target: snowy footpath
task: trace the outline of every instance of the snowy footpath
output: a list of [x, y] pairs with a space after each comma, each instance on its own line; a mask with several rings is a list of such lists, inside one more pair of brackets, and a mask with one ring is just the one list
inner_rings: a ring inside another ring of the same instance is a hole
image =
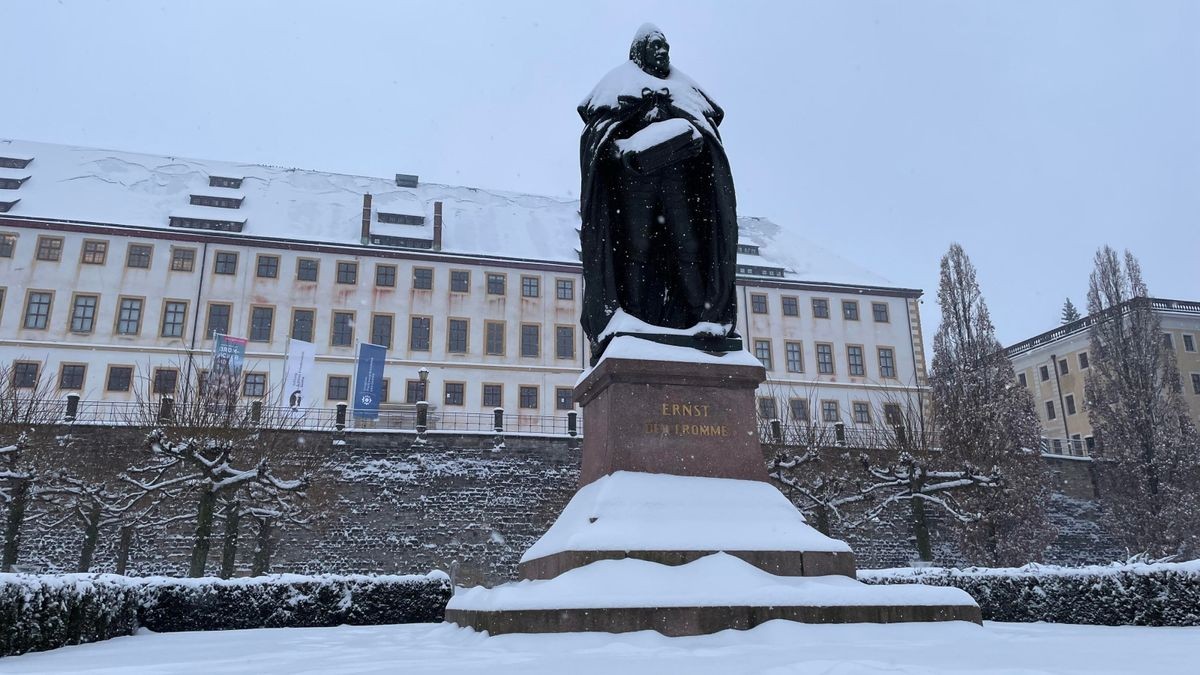
[[982, 627], [966, 623], [873, 625], [805, 625], [775, 620], [749, 631], [729, 631], [700, 637], [666, 638], [656, 633], [487, 636], [447, 624], [251, 630], [200, 633], [140, 634], [99, 643], [0, 659], [0, 674], [169, 674], [179, 675], [391, 673], [485, 673], [492, 675], [543, 673], [630, 675], [637, 673], [669, 674], [792, 673], [985, 674], [1048, 673], [1061, 674], [1152, 673], [1156, 675], [1200, 672], [1200, 629], [989, 623]]

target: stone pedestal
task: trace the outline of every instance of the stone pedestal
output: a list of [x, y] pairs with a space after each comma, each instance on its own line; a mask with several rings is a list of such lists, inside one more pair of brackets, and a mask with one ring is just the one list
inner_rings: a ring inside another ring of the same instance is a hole
[[720, 357], [710, 357], [706, 363], [605, 358], [575, 387], [574, 398], [583, 407], [584, 433], [580, 486], [586, 485], [601, 477], [620, 470], [767, 481], [767, 476], [756, 425], [755, 390], [765, 379], [765, 369], [756, 363], [747, 364], [742, 352], [729, 355], [730, 365], [719, 363]]

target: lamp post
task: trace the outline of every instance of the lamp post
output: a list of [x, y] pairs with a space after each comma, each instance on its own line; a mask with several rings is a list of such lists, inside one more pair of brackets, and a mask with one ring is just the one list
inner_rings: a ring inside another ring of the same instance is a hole
[[416, 404], [416, 427], [417, 437], [416, 442], [420, 444], [425, 444], [425, 437], [428, 426], [428, 414], [427, 387], [429, 371], [426, 367], [421, 367], [418, 371], [419, 380], [420, 384], [419, 389], [419, 399]]

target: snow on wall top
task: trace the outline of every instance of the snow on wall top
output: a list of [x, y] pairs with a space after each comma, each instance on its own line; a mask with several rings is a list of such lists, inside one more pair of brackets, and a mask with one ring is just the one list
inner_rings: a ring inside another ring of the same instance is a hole
[[[2, 217], [39, 218], [168, 229], [170, 216], [244, 222], [243, 236], [353, 245], [361, 244], [363, 194], [372, 194], [372, 233], [432, 240], [434, 202], [443, 201], [443, 252], [578, 264], [580, 218], [576, 200], [421, 182], [414, 188], [396, 187], [395, 180], [252, 164], [179, 158], [25, 141], [0, 139], [0, 157], [33, 159], [25, 169], [3, 171], [15, 178], [30, 177], [19, 189], [0, 192], [0, 201], [20, 200]], [[760, 246], [760, 256], [739, 254], [740, 265], [784, 268], [783, 280], [867, 286], [891, 286], [886, 279], [855, 266], [766, 218], [739, 218], [740, 240]], [[190, 195], [226, 196], [243, 199], [240, 209], [190, 205]], [[378, 212], [424, 216], [424, 225], [403, 225], [378, 222]], [[210, 175], [242, 179], [240, 189], [210, 187]], [[751, 271], [738, 276], [756, 276]]]

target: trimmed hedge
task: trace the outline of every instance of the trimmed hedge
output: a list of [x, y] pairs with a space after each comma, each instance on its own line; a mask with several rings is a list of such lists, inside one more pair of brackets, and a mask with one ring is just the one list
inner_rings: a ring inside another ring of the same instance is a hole
[[185, 579], [86, 574], [50, 575], [0, 574], [0, 656], [97, 641], [133, 633], [138, 626], [158, 632], [283, 627], [300, 627], [435, 622], [441, 620], [452, 591], [449, 577], [440, 571], [421, 576], [287, 575], [231, 579]]
[[979, 602], [984, 620], [1011, 622], [1044, 622], [1099, 625], [1200, 626], [1200, 560], [1185, 563], [1123, 564], [1073, 568], [1032, 564], [1019, 568], [970, 568], [966, 569], [922, 568], [904, 568], [888, 570], [860, 570], [860, 581], [875, 584], [917, 583], [961, 588]]

